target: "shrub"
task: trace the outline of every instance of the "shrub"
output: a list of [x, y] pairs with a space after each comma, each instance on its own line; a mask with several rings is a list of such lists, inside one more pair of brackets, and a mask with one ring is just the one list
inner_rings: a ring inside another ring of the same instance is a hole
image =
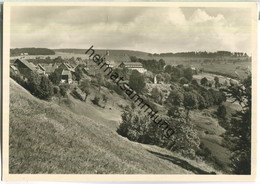
[[22, 78], [19, 74], [16, 74], [12, 72], [10, 72], [10, 77], [16, 81], [16, 82], [22, 86], [27, 89], [28, 87], [27, 82], [23, 79]]
[[134, 104], [132, 101], [131, 106], [131, 108], [134, 109], [136, 108], [135, 102]]
[[53, 84], [58, 85], [60, 83], [61, 79], [61, 74], [58, 72], [56, 71], [54, 72], [49, 75], [49, 79], [51, 80]]
[[155, 138], [158, 137], [158, 133], [153, 133], [156, 132], [156, 128], [154, 123], [151, 123], [151, 119], [147, 116], [140, 115], [140, 113], [136, 113], [129, 111], [124, 111], [122, 115], [122, 122], [116, 132], [123, 136], [128, 138], [130, 140], [143, 143], [151, 144], [155, 144], [160, 140]]
[[174, 106], [170, 107], [170, 109], [168, 111], [167, 115], [174, 118], [179, 117], [180, 117], [180, 112], [178, 107], [177, 106]]
[[180, 92], [176, 90], [172, 90], [174, 91], [171, 91], [166, 101], [166, 104], [169, 106], [181, 106], [183, 102], [184, 98], [183, 94]]
[[56, 95], [60, 94], [60, 90], [59, 86], [54, 86], [53, 89], [53, 93]]
[[179, 82], [182, 84], [188, 84], [189, 82], [189, 80], [184, 77], [182, 77]]
[[227, 114], [227, 111], [225, 106], [223, 105], [219, 105], [217, 110], [216, 115], [221, 119], [225, 119]]
[[67, 97], [67, 92], [70, 86], [68, 85], [70, 84], [62, 84], [58, 87], [60, 87], [60, 93], [63, 97]]
[[100, 106], [99, 101], [100, 103], [100, 97], [97, 96], [96, 95], [92, 101], [92, 103], [98, 106]]
[[202, 83], [200, 84], [204, 86], [208, 85], [208, 80], [205, 76], [204, 78], [202, 78], [200, 82]]
[[80, 89], [78, 88], [74, 88], [74, 89], [71, 93], [71, 94], [73, 97], [82, 101], [84, 101], [84, 97], [80, 94]]
[[28, 77], [27, 88], [33, 95], [41, 99], [46, 100], [50, 99], [52, 97], [53, 93], [53, 87], [51, 81], [45, 76], [41, 76], [36, 73], [32, 73], [30, 77]]
[[104, 102], [107, 103], [108, 97], [105, 95], [102, 96]]
[[122, 122], [117, 130], [118, 133], [123, 136], [128, 138], [130, 140], [142, 143], [157, 145], [161, 147], [164, 147], [170, 150], [177, 151], [190, 156], [193, 157], [195, 156], [195, 150], [197, 150], [200, 143], [200, 139], [199, 138], [192, 122], [187, 121], [183, 118], [162, 118], [166, 121], [160, 121], [163, 122], [168, 122], [168, 124], [172, 129], [177, 130], [170, 138], [166, 138], [164, 132], [165, 128], [165, 124], [157, 124], [147, 115], [143, 115], [138, 112], [133, 112], [133, 110], [123, 111], [122, 118]]

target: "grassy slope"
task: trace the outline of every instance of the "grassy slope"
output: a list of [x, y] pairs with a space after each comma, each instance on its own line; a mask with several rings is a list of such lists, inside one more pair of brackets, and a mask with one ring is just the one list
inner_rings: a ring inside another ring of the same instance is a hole
[[199, 163], [187, 159], [155, 146], [145, 145], [129, 141], [129, 140], [120, 136], [112, 130], [98, 122], [92, 120], [82, 115], [76, 114], [65, 108], [57, 105], [55, 103], [42, 101], [34, 97], [11, 79], [10, 90], [10, 161], [10, 173], [140, 173], [169, 173], [177, 174], [200, 173], [214, 171], [210, 167], [203, 163]]
[[203, 142], [208, 149], [212, 152], [212, 155], [216, 157], [219, 161], [219, 162], [223, 164], [223, 169], [227, 172], [229, 171], [229, 167], [230, 161], [229, 157], [230, 155], [230, 151], [222, 145], [222, 139], [221, 134], [225, 133], [225, 129], [220, 126], [217, 119], [212, 117], [209, 117], [209, 114], [215, 111], [216, 111], [216, 109], [212, 107], [211, 109], [207, 110], [201, 110], [203, 111], [198, 110], [191, 112], [191, 118], [192, 120], [195, 124], [197, 128], [201, 142]]
[[[92, 88], [90, 88], [90, 94], [88, 97], [86, 102], [82, 102], [71, 97], [70, 100], [72, 102], [69, 106], [65, 104], [65, 107], [69, 108], [69, 110], [77, 114], [86, 116], [91, 119], [104, 125], [106, 125], [113, 130], [116, 131], [117, 128], [121, 120], [121, 116], [122, 110], [119, 106], [120, 105], [129, 105], [129, 102], [125, 100], [120, 96], [115, 93], [111, 94], [109, 90], [107, 88], [101, 87], [100, 91], [92, 86]], [[102, 107], [105, 106], [105, 108], [102, 108], [95, 105], [91, 102], [92, 98], [93, 100], [96, 94], [97, 95], [101, 97], [100, 103]], [[106, 95], [108, 100], [106, 104], [105, 105], [102, 101], [102, 95]]]

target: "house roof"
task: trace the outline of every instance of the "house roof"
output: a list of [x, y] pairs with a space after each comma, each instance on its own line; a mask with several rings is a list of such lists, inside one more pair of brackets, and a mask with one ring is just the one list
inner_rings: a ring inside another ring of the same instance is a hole
[[14, 65], [10, 65], [10, 66], [14, 71], [18, 71], [18, 70]]
[[36, 70], [36, 66], [32, 63], [31, 63], [24, 59], [17, 59], [15, 62], [15, 63], [20, 62], [22, 63], [32, 71], [35, 71]]
[[75, 72], [75, 70], [70, 64], [66, 63], [61, 63], [70, 71]]
[[53, 73], [57, 68], [58, 67], [52, 64], [48, 64], [50, 65], [46, 65], [45, 68], [44, 66], [46, 73]]
[[143, 68], [143, 67], [142, 63], [138, 62], [123, 62], [119, 65], [123, 65], [127, 68]]
[[38, 66], [42, 71], [46, 71], [46, 69], [40, 64], [38, 64]]
[[62, 70], [61, 76], [62, 75], [70, 75], [71, 73], [71, 71], [66, 70]]

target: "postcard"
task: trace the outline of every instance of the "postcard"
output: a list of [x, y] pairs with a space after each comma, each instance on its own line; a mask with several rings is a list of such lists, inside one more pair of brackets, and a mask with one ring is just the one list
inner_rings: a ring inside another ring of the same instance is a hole
[[256, 172], [256, 77], [257, 3], [253, 2], [127, 2], [106, 2], [53, 3], [49, 2], [31, 3], [12, 2], [3, 4], [3, 180], [8, 181], [254, 181]]

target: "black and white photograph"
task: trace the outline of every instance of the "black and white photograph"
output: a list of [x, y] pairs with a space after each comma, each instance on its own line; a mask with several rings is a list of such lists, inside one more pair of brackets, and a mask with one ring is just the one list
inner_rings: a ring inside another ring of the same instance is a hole
[[214, 180], [219, 181], [230, 176], [234, 180], [252, 180], [255, 174], [256, 113], [255, 108], [256, 95], [255, 91], [256, 41], [257, 3], [251, 3], [136, 3], [88, 3], [83, 4], [61, 3], [4, 3], [4, 56], [3, 64], [4, 68], [4, 128], [4, 174], [6, 178], [19, 177], [23, 180], [42, 175], [42, 180], [57, 175], [57, 181], [76, 175], [85, 176], [85, 180], [92, 176], [105, 177], [114, 175], [118, 176], [141, 177], [135, 180], [148, 180], [156, 176], [156, 180], [169, 181], [188, 181], [191, 176], [199, 175], [198, 180]]

